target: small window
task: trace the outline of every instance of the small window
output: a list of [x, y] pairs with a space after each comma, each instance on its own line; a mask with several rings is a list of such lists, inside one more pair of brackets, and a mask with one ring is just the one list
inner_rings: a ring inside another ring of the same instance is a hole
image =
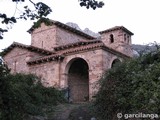
[[124, 40], [126, 43], [127, 38], [126, 40], [126, 34], [124, 34]]
[[13, 70], [15, 74], [17, 71], [17, 61], [14, 61], [13, 66], [14, 67]]
[[42, 42], [42, 49], [43, 47], [43, 40]]
[[114, 37], [112, 33], [110, 36], [110, 43], [113, 43], [114, 41]]
[[127, 36], [128, 43], [130, 43], [130, 36]]

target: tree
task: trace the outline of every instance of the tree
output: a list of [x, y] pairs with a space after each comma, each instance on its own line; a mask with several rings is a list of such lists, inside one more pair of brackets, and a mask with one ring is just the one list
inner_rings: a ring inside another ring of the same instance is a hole
[[123, 119], [128, 119], [127, 116], [123, 116], [126, 114], [136, 114], [140, 113], [147, 114], [151, 114], [153, 115], [145, 119], [156, 119], [158, 114], [160, 114], [160, 75], [159, 77], [160, 69], [160, 51], [158, 50], [153, 52], [152, 52], [135, 59], [131, 59], [118, 65], [107, 71], [106, 71], [105, 75], [101, 78], [100, 86], [101, 86], [96, 98], [94, 105], [97, 114], [100, 118], [102, 120], [113, 120], [118, 119], [117, 116], [119, 112], [122, 115]]
[[[35, 3], [31, 0], [28, 1], [34, 6], [35, 10], [31, 10], [28, 6], [24, 6], [24, 10], [25, 9], [21, 15], [20, 14], [18, 18], [13, 17], [15, 16], [9, 17], [4, 13], [0, 13], [0, 19], [2, 24], [13, 24], [17, 22], [17, 19], [26, 19], [24, 20], [31, 19], [29, 20], [41, 19], [43, 17], [48, 17], [46, 16], [52, 12], [52, 10], [49, 6], [44, 3], [41, 2]], [[101, 2], [99, 2], [95, 0], [79, 0], [80, 4], [81, 7], [85, 6], [87, 9], [91, 8], [95, 10], [97, 8], [102, 8], [104, 5], [104, 3], [100, 1]], [[8, 32], [8, 29], [0, 28], [0, 39], [3, 39], [3, 33]], [[25, 0], [12, 0], [12, 2], [16, 2], [18, 5], [18, 2], [25, 2]]]
[[63, 94], [61, 93], [62, 92], [57, 90], [53, 87], [44, 87], [41, 83], [39, 78], [33, 75], [29, 74], [30, 75], [22, 74], [13, 74], [15, 75], [10, 74], [10, 71], [6, 65], [2, 62], [0, 62], [0, 119], [3, 120], [21, 120], [25, 118], [26, 116], [43, 115], [44, 115], [47, 109], [45, 110], [44, 108], [48, 107], [52, 107], [56, 105], [56, 104], [60, 102], [64, 102]]

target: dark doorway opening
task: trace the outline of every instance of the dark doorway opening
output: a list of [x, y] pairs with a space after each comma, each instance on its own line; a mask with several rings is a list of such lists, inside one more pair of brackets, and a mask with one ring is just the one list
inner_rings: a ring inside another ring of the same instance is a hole
[[89, 69], [88, 65], [86, 61], [80, 58], [76, 59], [75, 59], [70, 66], [68, 73], [68, 79], [69, 95], [69, 101], [76, 102], [84, 102], [89, 100], [89, 74], [88, 69]]
[[112, 63], [111, 69], [113, 67], [114, 67], [120, 63], [122, 62], [118, 59], [115, 59]]

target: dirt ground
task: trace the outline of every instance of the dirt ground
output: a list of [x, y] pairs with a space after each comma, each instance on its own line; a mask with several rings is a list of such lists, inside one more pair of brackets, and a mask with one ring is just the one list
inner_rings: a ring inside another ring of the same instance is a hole
[[94, 120], [93, 118], [94, 118], [91, 108], [89, 103], [79, 103], [75, 104], [60, 104], [55, 108], [54, 113], [49, 115], [48, 118], [48, 120], [91, 120], [91, 117]]
[[63, 103], [65, 104], [60, 104], [56, 106], [49, 108], [45, 108], [47, 111], [45, 116], [47, 117], [37, 116], [33, 116], [26, 119], [24, 120], [97, 120], [99, 119], [95, 119], [94, 113], [92, 111], [91, 103], [74, 103], [70, 104], [68, 103]]

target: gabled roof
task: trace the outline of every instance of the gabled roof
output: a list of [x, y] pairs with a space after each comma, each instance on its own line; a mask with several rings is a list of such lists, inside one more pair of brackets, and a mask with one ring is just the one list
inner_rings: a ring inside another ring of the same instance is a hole
[[[56, 25], [56, 26], [66, 30], [72, 32], [76, 34], [84, 37], [88, 39], [94, 39], [96, 38], [92, 36], [87, 34], [82, 31], [76, 29], [65, 24], [58, 21], [48, 19], [49, 21], [50, 23], [51, 21], [51, 25]], [[27, 31], [30, 33], [32, 33], [33, 32], [35, 28], [34, 29], [34, 25]], [[44, 19], [44, 18], [43, 17], [43, 19]], [[42, 21], [43, 23], [43, 20]]]
[[133, 33], [123, 26], [115, 26], [115, 27], [105, 30], [98, 32], [101, 34], [113, 31], [118, 30], [122, 30], [130, 34], [131, 35], [135, 35]]
[[33, 47], [35, 46], [25, 45], [17, 42], [13, 42], [10, 46], [3, 50], [2, 55], [3, 57], [5, 55], [9, 52], [14, 48], [16, 47], [29, 50], [30, 51], [31, 51], [42, 54], [46, 55], [50, 55], [54, 53], [54, 52], [42, 49], [43, 48]]

